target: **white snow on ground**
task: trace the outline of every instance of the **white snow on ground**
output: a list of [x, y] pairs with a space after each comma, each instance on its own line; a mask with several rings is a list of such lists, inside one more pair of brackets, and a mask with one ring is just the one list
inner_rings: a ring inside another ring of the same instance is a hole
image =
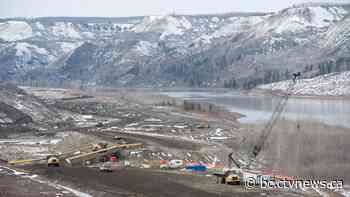
[[7, 21], [9, 22], [1, 23], [0, 24], [0, 39], [2, 39], [6, 41], [16, 41], [26, 39], [32, 37], [33, 34], [31, 26], [25, 22], [19, 21]]
[[54, 36], [60, 36], [68, 38], [81, 38], [80, 34], [75, 29], [73, 24], [69, 22], [68, 23], [60, 22], [56, 22], [55, 25], [50, 28]]
[[312, 25], [317, 27], [321, 27], [328, 26], [330, 21], [338, 20], [341, 18], [335, 13], [333, 13], [326, 9], [321, 7], [310, 7], [311, 13], [313, 14], [312, 21]]
[[35, 23], [35, 24], [38, 29], [44, 31], [45, 29], [44, 25], [42, 23], [38, 22]]
[[153, 50], [158, 47], [156, 43], [152, 43], [147, 41], [140, 41], [136, 46], [135, 50], [146, 56], [147, 56], [151, 55]]
[[30, 43], [21, 42], [19, 43], [17, 43], [15, 47], [17, 51], [16, 52], [16, 56], [23, 56], [28, 55], [26, 56], [31, 56], [31, 51], [33, 51], [40, 54], [44, 55], [48, 55], [48, 51], [47, 50], [43, 48], [39, 48], [38, 46], [29, 44]]
[[[316, 77], [309, 79], [302, 79], [298, 80], [290, 94], [297, 95], [323, 96], [346, 96], [350, 95], [350, 71], [339, 73], [333, 73]], [[287, 91], [288, 87], [291, 82], [289, 79], [288, 81], [284, 81], [265, 85], [258, 86], [257, 88], [259, 89], [277, 91]]]
[[145, 19], [139, 24], [134, 27], [133, 27], [132, 31], [140, 33], [141, 32], [158, 32], [163, 34], [159, 37], [162, 39], [169, 35], [182, 35], [184, 32], [184, 30], [188, 30], [192, 28], [192, 24], [184, 17], [164, 16], [148, 16], [150, 17], [145, 17]]
[[59, 138], [54, 138], [52, 139], [0, 139], [0, 145], [3, 144], [8, 144], [25, 145], [43, 145], [56, 144], [63, 140]]
[[[204, 44], [209, 44], [211, 43], [213, 39], [229, 36], [232, 36], [243, 32], [248, 30], [250, 28], [265, 20], [267, 18], [264, 16], [251, 16], [247, 17], [233, 17], [229, 18], [225, 24], [211, 34], [207, 35], [203, 35], [199, 37], [194, 40], [194, 43], [199, 44], [203, 43]], [[220, 19], [216, 17], [215, 17], [212, 20], [216, 21]]]
[[257, 33], [262, 34], [268, 33], [272, 31], [279, 34], [289, 32], [298, 33], [306, 30], [310, 27], [322, 28], [327, 27], [335, 21], [341, 20], [344, 16], [348, 14], [348, 12], [342, 8], [337, 6], [327, 8], [319, 6], [305, 7], [301, 7], [289, 8], [280, 12], [276, 15], [272, 15], [268, 20], [259, 27]]
[[215, 38], [232, 35], [236, 33], [240, 33], [243, 31], [241, 30], [246, 30], [254, 25], [255, 25], [263, 21], [264, 19], [264, 17], [258, 16], [253, 16], [251, 17], [233, 17], [229, 19], [229, 23], [223, 26], [218, 30], [213, 33], [212, 37]]
[[350, 37], [347, 35], [350, 35], [350, 17], [349, 17], [347, 18], [346, 18], [340, 22], [339, 21], [339, 25], [335, 25], [330, 27], [330, 28], [326, 33], [324, 37], [324, 47], [326, 48], [330, 47], [335, 46], [335, 48], [342, 45], [350, 40]]
[[62, 42], [60, 43], [61, 47], [61, 48], [64, 53], [68, 53], [72, 51], [78, 47], [81, 46], [82, 42]]
[[79, 197], [92, 197], [92, 196], [86, 193], [81, 192], [77, 190], [64, 186], [56, 184], [56, 186], [64, 189], [67, 191], [68, 191]]
[[192, 139], [189, 138], [185, 136], [166, 135], [155, 133], [150, 133], [142, 131], [138, 131], [140, 130], [136, 128], [124, 128], [123, 132], [125, 133], [147, 136], [158, 137], [165, 138], [180, 139], [186, 141], [199, 142], [203, 142], [203, 141]]

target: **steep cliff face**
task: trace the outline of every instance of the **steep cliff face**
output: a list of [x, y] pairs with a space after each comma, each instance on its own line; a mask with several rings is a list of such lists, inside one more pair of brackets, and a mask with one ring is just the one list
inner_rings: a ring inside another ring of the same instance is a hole
[[0, 80], [35, 85], [42, 85], [117, 86], [185, 86], [238, 87], [251, 88], [258, 84], [283, 80], [289, 77], [291, 72], [298, 71], [305, 72], [308, 77], [335, 71], [349, 70], [349, 17], [350, 5], [311, 4], [291, 7], [275, 13], [236, 13], [217, 15], [180, 16], [176, 15], [117, 18], [48, 18], [26, 19], [1, 19], [0, 24]]

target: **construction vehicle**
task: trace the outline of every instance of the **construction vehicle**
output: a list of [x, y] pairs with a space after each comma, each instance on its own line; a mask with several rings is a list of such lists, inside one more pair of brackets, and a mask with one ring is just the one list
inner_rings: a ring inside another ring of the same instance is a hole
[[93, 146], [92, 150], [95, 151], [96, 151], [107, 148], [108, 144], [106, 143], [96, 143], [98, 144], [93, 144]]
[[60, 160], [58, 156], [54, 155], [49, 155], [47, 158], [47, 163], [48, 167], [59, 167], [60, 165]]
[[53, 166], [57, 167], [60, 166], [60, 160], [58, 156], [56, 155], [50, 155], [45, 158], [36, 159], [18, 160], [16, 160], [8, 161], [8, 164], [13, 165], [31, 164], [39, 162], [46, 161], [46, 162], [49, 167]]
[[209, 129], [210, 127], [209, 123], [207, 122], [203, 122], [197, 125], [196, 126], [197, 129]]
[[136, 149], [143, 148], [143, 144], [118, 144], [95, 151], [94, 151], [77, 155], [72, 156], [65, 159], [66, 162], [71, 165], [78, 164], [82, 164], [86, 162], [87, 161], [95, 160], [97, 158], [101, 158], [101, 157], [113, 154], [116, 151], [126, 149]]
[[221, 180], [221, 184], [238, 185], [241, 183], [241, 180], [243, 176], [242, 171], [239, 169], [229, 169], [231, 170], [227, 170], [223, 176]]
[[[254, 162], [264, 146], [267, 140], [270, 135], [273, 128], [280, 116], [283, 112], [293, 89], [296, 82], [295, 77], [294, 77], [292, 82], [289, 85], [286, 92], [282, 97], [281, 101], [277, 105], [272, 115], [262, 131], [258, 139], [256, 144], [253, 145], [251, 149], [248, 153], [248, 157], [247, 162], [242, 163], [237, 160], [233, 157], [233, 152], [228, 155], [229, 159], [229, 169], [223, 174], [214, 174], [217, 176], [222, 178], [221, 184], [228, 184], [237, 183], [241, 182], [244, 178], [243, 170], [249, 169]], [[232, 166], [234, 163], [235, 167], [233, 169]], [[298, 76], [302, 76], [299, 73]]]
[[12, 165], [27, 164], [31, 164], [36, 161], [40, 161], [45, 159], [41, 159], [35, 160], [27, 159], [25, 160], [16, 160], [8, 161], [8, 164]]
[[60, 163], [61, 159], [62, 159], [76, 155], [76, 153], [80, 153], [80, 151], [91, 151], [91, 144], [88, 145], [80, 147], [75, 150], [68, 151], [64, 153], [54, 154], [48, 155], [48, 156], [37, 159], [31, 159], [13, 160], [6, 162], [11, 165], [18, 165], [31, 164], [40, 163], [47, 162], [45, 163], [49, 166], [60, 166]]

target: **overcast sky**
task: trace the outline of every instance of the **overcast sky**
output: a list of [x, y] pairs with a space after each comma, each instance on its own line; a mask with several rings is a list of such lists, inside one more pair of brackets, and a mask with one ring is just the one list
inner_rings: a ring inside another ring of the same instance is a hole
[[[305, 2], [305, 0], [0, 0], [0, 17], [27, 17], [50, 16], [129, 16], [152, 15], [161, 15], [173, 13], [182, 14], [220, 13], [236, 11], [242, 11], [249, 12], [256, 11], [265, 12], [276, 11], [290, 6], [294, 4]], [[350, 0], [329, 0], [325, 2], [350, 3]], [[317, 0], [317, 2], [322, 2], [325, 0]], [[316, 2], [310, 0], [306, 2]]]

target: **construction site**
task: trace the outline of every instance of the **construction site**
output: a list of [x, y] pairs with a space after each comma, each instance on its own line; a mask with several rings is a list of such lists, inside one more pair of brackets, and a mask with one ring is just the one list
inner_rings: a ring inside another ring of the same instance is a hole
[[[289, 94], [280, 95], [280, 101], [266, 123], [258, 124], [242, 124], [237, 120], [244, 115], [225, 110], [209, 103], [201, 102], [182, 101], [145, 90], [116, 89], [112, 90], [80, 90], [47, 88], [19, 87], [2, 83], [0, 90], [0, 151], [0, 196], [80, 196], [84, 197], [95, 196], [170, 196], [327, 196], [346, 196], [347, 183], [350, 179], [349, 154], [346, 154], [350, 138], [349, 129], [318, 123], [286, 120], [280, 117], [288, 103]], [[311, 187], [307, 188], [261, 189], [259, 180], [280, 181], [304, 180], [342, 180], [342, 188], [323, 188]], [[256, 187], [247, 188], [246, 182], [254, 177]]]

